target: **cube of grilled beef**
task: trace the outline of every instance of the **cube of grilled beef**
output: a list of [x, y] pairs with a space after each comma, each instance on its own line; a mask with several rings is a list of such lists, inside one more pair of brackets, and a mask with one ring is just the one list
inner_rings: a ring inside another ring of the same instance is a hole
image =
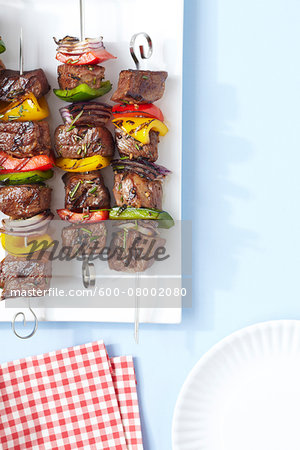
[[5, 66], [2, 60], [0, 58], [0, 71], [1, 71], [5, 70]]
[[151, 237], [138, 229], [130, 228], [126, 230], [126, 227], [121, 230], [114, 233], [113, 234], [111, 242], [109, 246], [108, 261], [110, 269], [113, 270], [125, 272], [143, 272], [152, 266], [155, 261], [155, 253], [157, 248], [165, 246], [166, 241], [159, 236], [155, 231]]
[[62, 178], [65, 184], [65, 208], [74, 212], [82, 212], [84, 209], [89, 208], [93, 210], [98, 209], [106, 209], [110, 208], [110, 194], [104, 183], [103, 178], [99, 171], [94, 171], [87, 173], [66, 173]]
[[94, 89], [98, 89], [101, 87], [101, 83], [104, 77], [105, 68], [101, 66], [95, 65], [82, 65], [62, 64], [64, 65], [59, 65], [57, 69], [58, 73], [58, 81], [60, 89], [66, 90], [67, 89], [73, 89], [79, 85], [84, 83]]
[[144, 158], [152, 162], [156, 161], [158, 157], [158, 153], [159, 133], [155, 131], [151, 130], [149, 134], [150, 138], [150, 143], [144, 145], [122, 130], [117, 128], [116, 131], [116, 145], [118, 149], [120, 156], [128, 156], [131, 158]]
[[124, 70], [120, 72], [117, 91], [113, 94], [112, 99], [115, 102], [144, 103], [152, 103], [158, 100], [163, 96], [165, 88], [165, 81], [169, 73], [162, 71], [154, 71], [132, 70]]
[[45, 95], [50, 89], [45, 73], [42, 69], [38, 69], [24, 72], [23, 75], [20, 75], [19, 71], [11, 70], [5, 69], [7, 70], [0, 71], [0, 100], [7, 101], [11, 101], [22, 95], [32, 92], [37, 99]]
[[71, 125], [71, 123], [76, 124], [76, 127], [85, 126], [91, 126], [96, 127], [105, 125], [111, 118], [112, 114], [112, 107], [107, 104], [94, 101], [87, 102], [79, 102], [73, 103], [67, 106], [60, 109], [61, 114], [65, 123]]
[[162, 197], [163, 193], [162, 188], [162, 184], [160, 180], [150, 180], [135, 173], [131, 172], [124, 172], [122, 173], [115, 173], [114, 178], [114, 184], [113, 193], [118, 206], [126, 205], [138, 208], [142, 207], [149, 208], [162, 209]]
[[112, 135], [108, 129], [104, 127], [77, 127], [70, 129], [70, 125], [59, 125], [55, 132], [55, 147], [58, 155], [65, 158], [76, 159], [80, 159], [91, 156], [98, 155], [109, 157], [113, 156], [114, 152], [114, 141]]
[[67, 227], [62, 230], [62, 246], [68, 248], [68, 253], [69, 257], [74, 259], [78, 256], [86, 255], [87, 256], [92, 255], [96, 255], [102, 252], [106, 244], [107, 231], [106, 226], [104, 222], [98, 222], [100, 223], [86, 224], [73, 224]]
[[9, 155], [20, 158], [32, 157], [41, 154], [49, 155], [51, 150], [51, 142], [49, 126], [46, 120], [41, 121], [11, 122], [0, 122], [0, 151], [3, 151]]
[[0, 211], [9, 216], [15, 219], [27, 218], [35, 215], [50, 208], [51, 194], [52, 189], [46, 186], [39, 184], [23, 184], [25, 185], [7, 186], [0, 187]]
[[[49, 258], [49, 252], [45, 252], [42, 256], [38, 251], [30, 260], [25, 256], [18, 256], [8, 255], [0, 262], [0, 285], [3, 289], [2, 294], [2, 299], [14, 297], [41, 296], [41, 292], [37, 293], [37, 290], [41, 290], [45, 295], [48, 288], [49, 290], [52, 274], [52, 266], [51, 261]], [[20, 291], [23, 293], [20, 295]]]

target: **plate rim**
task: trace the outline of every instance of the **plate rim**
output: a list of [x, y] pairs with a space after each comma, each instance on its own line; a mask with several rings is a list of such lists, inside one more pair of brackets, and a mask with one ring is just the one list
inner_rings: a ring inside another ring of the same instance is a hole
[[176, 442], [175, 441], [177, 431], [176, 428], [179, 421], [180, 407], [183, 401], [185, 392], [186, 392], [198, 371], [200, 371], [207, 361], [211, 358], [221, 349], [230, 342], [237, 338], [241, 338], [249, 332], [254, 332], [257, 330], [264, 330], [267, 328], [282, 326], [296, 326], [300, 327], [300, 319], [277, 319], [275, 320], [271, 320], [263, 321], [249, 325], [234, 331], [228, 335], [225, 336], [206, 351], [192, 368], [188, 374], [179, 392], [175, 405], [172, 420], [172, 449], [177, 450], [175, 447]]

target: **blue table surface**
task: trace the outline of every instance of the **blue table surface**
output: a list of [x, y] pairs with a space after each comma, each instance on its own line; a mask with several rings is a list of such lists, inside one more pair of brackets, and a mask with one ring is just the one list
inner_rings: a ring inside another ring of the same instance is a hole
[[183, 218], [193, 220], [193, 307], [184, 311], [182, 324], [169, 326], [142, 325], [140, 335], [140, 345], [134, 343], [132, 326], [119, 324], [42, 323], [36, 336], [28, 341], [20, 341], [12, 334], [9, 324], [0, 324], [0, 362], [100, 339], [104, 339], [110, 355], [131, 354], [135, 357], [145, 450], [171, 450], [171, 428], [173, 411], [180, 388], [192, 367], [211, 346], [232, 331], [260, 321], [300, 317], [299, 284], [300, 241], [299, 228], [299, 202], [300, 194], [299, 171], [300, 158], [299, 141], [300, 69], [299, 54], [300, 32], [299, 24], [300, 0], [185, 0], [184, 60], [183, 182]]

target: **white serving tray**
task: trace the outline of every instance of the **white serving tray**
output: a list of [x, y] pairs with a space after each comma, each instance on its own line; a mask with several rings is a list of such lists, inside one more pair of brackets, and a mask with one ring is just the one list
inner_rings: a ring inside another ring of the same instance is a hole
[[[169, 73], [164, 97], [157, 104], [163, 111], [170, 132], [160, 142], [158, 163], [166, 166], [173, 172], [164, 186], [164, 207], [177, 220], [181, 220], [181, 168], [182, 146], [182, 56], [183, 34], [183, 0], [105, 0], [85, 0], [85, 32], [88, 37], [103, 36], [107, 50], [119, 58], [105, 63], [106, 76], [113, 84], [113, 90], [102, 99], [108, 103], [112, 92], [116, 89], [119, 72], [123, 69], [135, 68], [129, 52], [129, 42], [132, 35], [141, 31], [147, 32], [152, 38], [154, 51], [151, 59], [143, 61], [141, 68], [153, 70], [165, 70]], [[6, 67], [18, 70], [19, 38], [20, 27], [23, 27], [24, 53], [24, 70], [43, 67], [52, 88], [58, 87], [57, 78], [57, 62], [55, 58], [55, 47], [53, 36], [60, 38], [66, 35], [79, 36], [79, 0], [52, 0], [48, 2], [41, 0], [0, 0], [1, 11], [0, 20], [0, 34], [6, 43], [7, 51], [1, 55]], [[73, 308], [52, 308], [38, 311], [39, 320], [54, 321], [79, 321], [132, 322], [134, 318], [134, 308], [99, 308], [95, 309]], [[140, 322], [163, 323], [179, 323], [181, 319], [181, 306], [169, 308], [141, 308]], [[53, 189], [52, 211], [64, 207], [64, 191], [61, 177], [63, 173], [57, 169], [55, 177], [48, 183]], [[52, 136], [57, 125], [62, 122], [58, 109], [67, 103], [59, 100], [51, 91], [47, 97], [51, 112], [50, 123]], [[10, 321], [17, 310], [5, 307], [4, 301], [0, 305], [0, 321]], [[104, 176], [108, 185], [111, 185], [112, 175], [111, 169], [104, 169]], [[180, 243], [178, 241], [179, 259], [181, 254]], [[80, 271], [77, 278], [81, 278]], [[181, 275], [178, 274], [179, 283]]]

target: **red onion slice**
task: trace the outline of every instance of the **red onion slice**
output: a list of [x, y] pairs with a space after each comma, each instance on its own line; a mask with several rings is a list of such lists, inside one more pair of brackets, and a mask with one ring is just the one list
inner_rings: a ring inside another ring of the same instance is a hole
[[98, 38], [90, 39], [92, 38], [87, 38], [81, 41], [76, 37], [67, 36], [62, 39], [58, 40], [54, 37], [53, 39], [57, 45], [56, 51], [64, 54], [77, 55], [89, 52], [96, 52], [98, 57], [103, 61], [110, 59], [115, 58], [115, 57], [105, 50], [102, 37]]
[[76, 126], [92, 125], [96, 126], [100, 126], [107, 123], [111, 118], [111, 113], [112, 107], [104, 103], [89, 101], [91, 102], [83, 102], [73, 103], [67, 106], [60, 109], [61, 116], [65, 124], [73, 124]]
[[11, 232], [16, 233], [23, 233], [32, 232], [34, 233], [42, 228], [47, 228], [50, 222], [54, 216], [50, 211], [46, 211], [40, 214], [39, 214], [27, 219], [21, 219], [17, 220], [13, 219], [3, 219], [2, 222], [4, 228], [4, 232], [11, 233]]
[[48, 228], [48, 224], [45, 225], [39, 228], [34, 231], [25, 231], [21, 229], [22, 230], [18, 231], [7, 230], [3, 228], [0, 228], [0, 232], [4, 234], [13, 236], [22, 237], [38, 236], [42, 235], [46, 233]]
[[164, 167], [150, 162], [141, 158], [134, 160], [127, 159], [123, 158], [125, 159], [113, 160], [111, 163], [113, 170], [119, 172], [123, 172], [130, 171], [138, 174], [146, 178], [151, 180], [163, 178], [172, 172]]

